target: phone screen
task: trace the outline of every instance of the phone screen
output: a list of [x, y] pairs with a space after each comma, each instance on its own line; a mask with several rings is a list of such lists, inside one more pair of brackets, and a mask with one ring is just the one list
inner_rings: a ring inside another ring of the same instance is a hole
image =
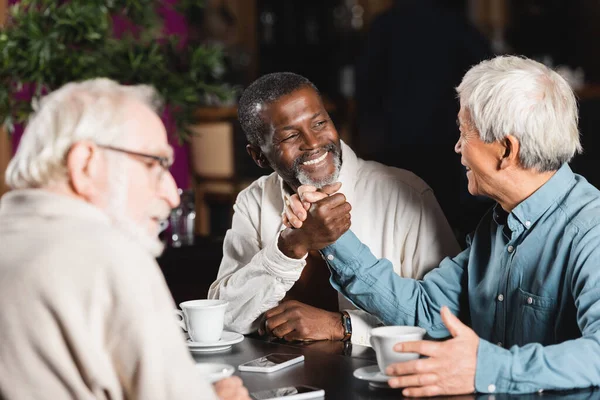
[[308, 393], [319, 390], [315, 388], [302, 385], [297, 386], [292, 386], [273, 389], [256, 392], [250, 394], [251, 399], [256, 400], [267, 400], [269, 399], [286, 397], [304, 393]]
[[245, 363], [244, 366], [263, 367], [271, 367], [288, 361], [295, 358], [297, 358], [301, 355], [293, 354], [270, 354], [261, 358]]

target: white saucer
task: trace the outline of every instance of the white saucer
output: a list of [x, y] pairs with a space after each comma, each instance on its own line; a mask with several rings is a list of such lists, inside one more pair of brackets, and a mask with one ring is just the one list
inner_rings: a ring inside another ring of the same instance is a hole
[[202, 342], [195, 342], [190, 339], [188, 339], [187, 343], [188, 347], [191, 352], [217, 352], [227, 350], [231, 348], [233, 344], [239, 343], [244, 340], [244, 336], [241, 334], [233, 332], [223, 331], [220, 341], [206, 343]]
[[208, 381], [212, 383], [232, 375], [236, 369], [232, 366], [227, 364], [211, 363], [197, 363], [196, 366], [197, 369], [203, 377], [205, 377]]
[[378, 365], [373, 365], [356, 369], [353, 374], [357, 379], [368, 381], [370, 386], [378, 388], [390, 388], [387, 382], [391, 377], [380, 372]]

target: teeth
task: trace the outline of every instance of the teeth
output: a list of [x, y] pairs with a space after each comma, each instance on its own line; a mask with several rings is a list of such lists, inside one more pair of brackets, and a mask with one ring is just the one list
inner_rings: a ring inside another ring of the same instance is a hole
[[322, 156], [316, 159], [307, 161], [302, 164], [304, 165], [312, 165], [324, 160], [328, 154], [328, 152], [325, 152]]

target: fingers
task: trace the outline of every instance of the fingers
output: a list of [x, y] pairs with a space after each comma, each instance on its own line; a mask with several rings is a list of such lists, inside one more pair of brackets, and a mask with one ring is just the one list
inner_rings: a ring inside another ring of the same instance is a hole
[[318, 189], [314, 186], [310, 185], [302, 185], [297, 189], [297, 193], [300, 199], [303, 199], [305, 193], [316, 192], [317, 190]]
[[402, 395], [406, 397], [431, 397], [438, 396], [444, 394], [444, 393], [441, 387], [433, 385], [428, 386], [403, 389]]
[[397, 343], [394, 347], [394, 351], [398, 352], [413, 353], [417, 353], [429, 357], [434, 356], [439, 353], [443, 342], [438, 342], [428, 341], [422, 340], [424, 341], [418, 341]]
[[249, 399], [249, 395], [247, 389], [243, 386], [243, 382], [240, 378], [236, 376], [231, 376], [233, 377], [226, 378], [215, 383], [214, 386], [215, 391], [220, 399], [225, 400], [245, 400]]
[[[285, 201], [284, 215], [285, 215], [288, 222], [293, 227], [297, 229], [302, 227], [303, 223], [303, 220], [299, 219], [295, 213], [294, 212], [292, 208], [291, 202], [288, 200], [289, 198]], [[303, 215], [305, 212], [301, 204], [299, 205], [302, 210]]]
[[285, 210], [282, 214], [282, 224], [288, 228], [291, 228], [292, 226], [289, 221], [287, 217]]
[[328, 195], [334, 194], [335, 193], [341, 189], [342, 183], [340, 182], [336, 182], [331, 184], [323, 186], [320, 190], [322, 192]]
[[264, 318], [267, 320], [283, 312], [289, 307], [293, 305], [292, 301], [283, 301], [277, 306], [269, 310], [264, 313]]
[[423, 374], [418, 374], [401, 376], [389, 379], [388, 383], [392, 388], [409, 387], [418, 387], [429, 386], [437, 383], [439, 379], [438, 375], [434, 373], [425, 373]]
[[286, 204], [291, 210], [294, 214], [296, 216], [303, 222], [306, 218], [306, 211], [302, 202], [297, 194], [295, 194], [291, 196], [286, 195], [286, 200], [287, 198]]
[[295, 329], [295, 324], [291, 321], [286, 320], [280, 323], [279, 321], [274, 322], [274, 326], [271, 330], [272, 336], [289, 340], [288, 335], [292, 333]]
[[318, 201], [319, 206], [324, 207], [322, 206], [326, 206], [331, 209], [346, 203], [346, 196], [341, 193], [337, 193], [330, 196], [328, 196]]
[[[265, 325], [266, 331], [270, 334], [278, 337], [282, 337], [294, 329], [288, 330], [283, 326], [293, 318], [290, 311], [284, 311], [265, 320]], [[279, 334], [274, 333], [279, 331]]]
[[319, 192], [308, 192], [303, 194], [300, 198], [301, 198], [303, 202], [310, 204], [315, 203], [319, 201], [328, 197], [329, 197], [327, 194]]
[[389, 365], [386, 369], [386, 375], [393, 376], [397, 376], [410, 375], [435, 372], [435, 369], [437, 365], [437, 361], [433, 359], [429, 358], [430, 359], [420, 359], [402, 362], [397, 363]]

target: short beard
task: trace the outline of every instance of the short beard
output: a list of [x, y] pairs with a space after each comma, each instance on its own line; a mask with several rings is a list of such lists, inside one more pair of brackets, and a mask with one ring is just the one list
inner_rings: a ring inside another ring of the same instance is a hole
[[109, 197], [106, 211], [113, 224], [113, 226], [123, 233], [151, 254], [155, 258], [161, 255], [164, 249], [164, 245], [158, 238], [158, 231], [154, 237], [147, 232], [145, 228], [141, 226], [128, 216], [126, 212], [127, 196], [127, 172], [125, 168], [120, 168], [119, 163], [115, 158], [110, 166], [109, 179]]
[[292, 169], [293, 175], [301, 185], [311, 185], [320, 189], [324, 186], [337, 182], [341, 167], [341, 149], [337, 146], [331, 143], [323, 148], [326, 151], [331, 153], [333, 157], [333, 161], [335, 169], [333, 173], [330, 175], [321, 179], [313, 179], [300, 167], [303, 162], [307, 161], [307, 157], [301, 157], [295, 160]]

